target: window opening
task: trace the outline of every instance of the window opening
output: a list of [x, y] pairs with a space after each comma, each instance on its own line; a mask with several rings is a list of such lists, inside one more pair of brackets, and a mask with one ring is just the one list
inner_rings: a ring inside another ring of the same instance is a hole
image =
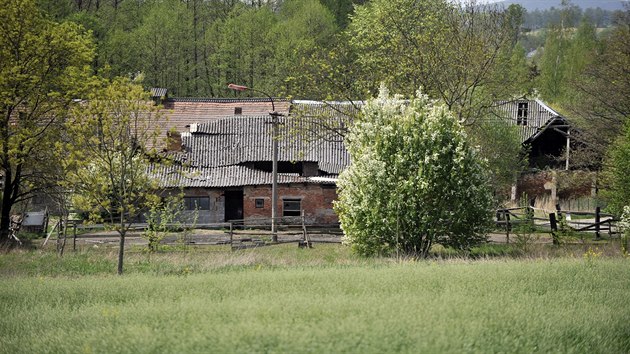
[[188, 210], [210, 210], [210, 204], [209, 197], [184, 197], [184, 201], [185, 209]]
[[286, 199], [284, 200], [283, 201], [283, 216], [300, 216], [301, 214], [301, 200], [299, 199]]
[[520, 102], [519, 104], [518, 102], [517, 115], [517, 125], [523, 125], [523, 126], [527, 125], [528, 111], [528, 103], [526, 102]]

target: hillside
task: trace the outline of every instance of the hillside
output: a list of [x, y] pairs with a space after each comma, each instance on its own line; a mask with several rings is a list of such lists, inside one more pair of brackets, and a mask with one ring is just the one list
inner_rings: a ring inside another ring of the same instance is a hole
[[[548, 9], [552, 7], [560, 7], [561, 0], [505, 0], [497, 2], [500, 4], [504, 4], [506, 7], [512, 4], [519, 4], [524, 7], [529, 11], [532, 11], [537, 9], [542, 10]], [[594, 8], [598, 7], [604, 10], [610, 10], [610, 11], [623, 9], [623, 1], [619, 0], [573, 0], [572, 4], [576, 5], [583, 9], [590, 8]]]

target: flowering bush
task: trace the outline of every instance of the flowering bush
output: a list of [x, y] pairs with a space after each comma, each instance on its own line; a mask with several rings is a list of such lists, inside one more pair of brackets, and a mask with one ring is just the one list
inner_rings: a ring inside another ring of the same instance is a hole
[[491, 221], [491, 197], [483, 163], [476, 150], [471, 147], [460, 124], [444, 105], [436, 104], [418, 91], [416, 98], [406, 102], [399, 96], [390, 97], [388, 91], [382, 87], [379, 96], [365, 104], [362, 116], [351, 129], [347, 139], [347, 146], [352, 158], [352, 165], [339, 176], [339, 201], [335, 204], [346, 239], [358, 253], [365, 255], [384, 254], [395, 252], [426, 257], [433, 243], [464, 249], [485, 240], [485, 233]]

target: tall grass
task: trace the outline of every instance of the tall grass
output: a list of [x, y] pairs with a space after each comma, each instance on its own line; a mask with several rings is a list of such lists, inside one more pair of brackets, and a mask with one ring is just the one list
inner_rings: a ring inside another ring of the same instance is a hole
[[595, 256], [587, 259], [580, 258], [555, 260], [512, 260], [393, 262], [380, 261], [345, 264], [320, 264], [260, 267], [224, 268], [219, 272], [171, 275], [133, 274], [121, 277], [100, 274], [71, 277], [44, 277], [16, 275], [0, 278], [0, 353], [58, 352], [87, 353], [202, 352], [347, 352], [370, 353], [395, 352], [504, 352], [630, 353], [630, 262], [625, 259], [607, 259]]

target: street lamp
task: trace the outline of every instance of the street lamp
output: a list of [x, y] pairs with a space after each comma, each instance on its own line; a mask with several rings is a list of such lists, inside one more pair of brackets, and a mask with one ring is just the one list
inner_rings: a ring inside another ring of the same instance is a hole
[[277, 216], [277, 210], [278, 192], [277, 188], [278, 180], [278, 126], [280, 123], [277, 118], [283, 114], [276, 112], [274, 102], [272, 97], [266, 93], [246, 86], [234, 84], [230, 83], [227, 88], [237, 91], [246, 91], [248, 90], [262, 94], [268, 98], [272, 106], [272, 111], [268, 113], [272, 118], [271, 125], [272, 123], [272, 153], [273, 157], [272, 162], [272, 218], [271, 222], [272, 242], [278, 242], [277, 231], [277, 224], [276, 220]]

